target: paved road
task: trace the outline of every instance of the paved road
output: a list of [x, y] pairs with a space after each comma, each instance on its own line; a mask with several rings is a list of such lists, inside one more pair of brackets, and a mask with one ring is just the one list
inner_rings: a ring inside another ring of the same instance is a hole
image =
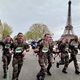
[[[26, 58], [24, 61], [24, 64], [21, 71], [19, 78], [19, 80], [36, 80], [36, 75], [38, 72], [40, 68], [37, 61], [37, 57], [33, 54], [32, 49], [31, 51], [27, 53]], [[80, 80], [80, 75], [76, 75], [74, 72], [74, 68], [73, 63], [70, 64], [67, 70], [68, 72], [68, 74], [63, 74], [61, 71], [63, 67], [64, 66], [60, 66], [60, 67], [58, 70], [56, 67], [56, 61], [57, 61], [56, 59], [55, 63], [54, 63], [52, 68], [51, 69], [52, 76], [47, 76], [47, 74], [45, 80]], [[1, 55], [2, 53], [0, 49], [0, 80], [11, 80], [12, 74], [12, 62], [9, 66], [8, 74], [8, 78], [7, 79], [3, 79], [2, 76], [3, 76], [3, 72], [1, 59]], [[80, 57], [80, 55], [78, 55], [78, 62], [79, 60], [80, 61]], [[80, 67], [80, 62], [79, 65]]]

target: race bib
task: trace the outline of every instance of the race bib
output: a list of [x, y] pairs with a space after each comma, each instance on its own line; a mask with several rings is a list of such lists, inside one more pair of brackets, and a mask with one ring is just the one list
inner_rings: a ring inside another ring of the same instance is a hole
[[68, 51], [68, 47], [67, 48], [66, 46], [65, 51]]
[[11, 48], [10, 47], [10, 44], [6, 44], [5, 47], [7, 49]]
[[23, 50], [23, 48], [21, 47], [17, 47], [15, 50], [16, 55], [18, 52], [18, 54], [22, 52]]
[[50, 50], [46, 47], [43, 47], [42, 50], [42, 52], [46, 53]]
[[72, 45], [76, 48], [78, 48], [78, 44], [74, 44]]

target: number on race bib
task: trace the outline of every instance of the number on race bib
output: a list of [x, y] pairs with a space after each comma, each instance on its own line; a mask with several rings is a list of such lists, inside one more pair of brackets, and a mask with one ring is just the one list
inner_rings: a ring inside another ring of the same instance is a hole
[[22, 52], [23, 51], [22, 47], [17, 47], [15, 50], [16, 55], [18, 52], [18, 54]]
[[10, 44], [6, 44], [5, 47], [7, 49], [11, 48], [10, 47]]
[[50, 50], [46, 47], [43, 47], [42, 50], [42, 52], [46, 53]]

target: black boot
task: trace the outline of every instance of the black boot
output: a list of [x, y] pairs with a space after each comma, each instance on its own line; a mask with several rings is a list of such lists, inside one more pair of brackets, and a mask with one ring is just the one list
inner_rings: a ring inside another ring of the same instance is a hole
[[41, 72], [40, 71], [37, 75], [37, 80], [44, 80], [45, 76], [45, 73]]
[[4, 73], [3, 78], [6, 79], [7, 77], [7, 68], [3, 66], [3, 71]]
[[15, 79], [18, 80], [18, 79], [19, 78]]
[[66, 74], [67, 74], [66, 69], [63, 69], [62, 72]]
[[57, 61], [56, 66], [58, 69], [59, 67], [59, 63]]
[[61, 71], [66, 74], [68, 73], [64, 70]]
[[52, 75], [50, 71], [47, 71], [47, 73], [50, 77]]
[[80, 74], [80, 73], [77, 69], [75, 72], [75, 74]]

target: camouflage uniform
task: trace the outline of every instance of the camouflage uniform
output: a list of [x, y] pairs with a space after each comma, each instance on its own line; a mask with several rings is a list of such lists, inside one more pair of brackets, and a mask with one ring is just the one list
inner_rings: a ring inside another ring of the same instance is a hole
[[62, 71], [62, 72], [67, 73], [66, 70], [68, 66], [69, 62], [69, 57], [68, 52], [69, 46], [67, 42], [65, 43], [62, 42], [59, 46], [59, 48], [61, 55], [61, 60], [60, 60], [58, 64], [57, 62], [57, 66], [59, 69], [59, 65], [63, 65], [64, 63], [64, 67]]
[[79, 74], [80, 72], [79, 71], [79, 67], [77, 61], [76, 54], [77, 56], [78, 50], [77, 50], [79, 47], [79, 42], [74, 40], [73, 39], [70, 43], [69, 47], [70, 49], [70, 54], [71, 52], [69, 62], [70, 64], [73, 60], [74, 63], [75, 71], [76, 74]]
[[14, 53], [12, 64], [13, 68], [13, 71], [12, 80], [18, 80], [19, 75], [23, 64], [23, 59], [24, 55], [22, 54], [24, 50], [28, 49], [29, 47], [30, 46], [26, 43], [25, 42], [21, 43], [15, 42], [17, 43], [15, 43], [12, 45]]
[[43, 51], [42, 53], [43, 46], [44, 48], [44, 44], [43, 39], [42, 41], [38, 43], [39, 50], [38, 55], [38, 61], [41, 68], [40, 72], [37, 74], [37, 76], [38, 80], [39, 80], [39, 76], [42, 76], [43, 78], [43, 80], [44, 80], [45, 75], [46, 71], [50, 76], [52, 74], [49, 74], [49, 71], [52, 65], [52, 61], [53, 53], [52, 55], [53, 49], [53, 45], [51, 45], [53, 44], [49, 45], [49, 49], [48, 52], [44, 53]]
[[4, 74], [3, 78], [6, 78], [7, 76], [8, 65], [10, 64], [11, 58], [11, 53], [10, 52], [11, 48], [11, 44], [13, 43], [9, 43], [1, 42], [1, 44], [3, 47], [3, 56], [2, 54], [3, 67]]

